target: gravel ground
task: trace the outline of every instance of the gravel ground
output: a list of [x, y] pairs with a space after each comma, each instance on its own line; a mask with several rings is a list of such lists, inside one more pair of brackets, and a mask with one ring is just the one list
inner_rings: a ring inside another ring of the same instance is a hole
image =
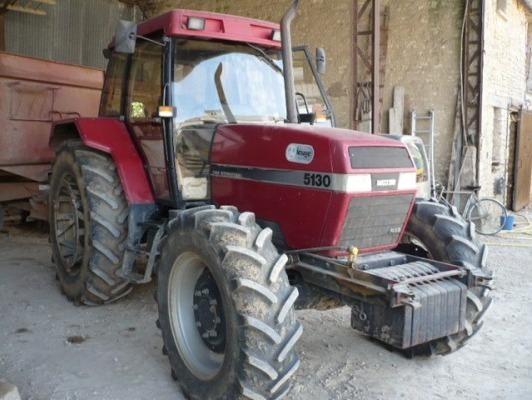
[[[156, 283], [138, 286], [126, 300], [109, 306], [95, 307], [75, 307], [59, 293], [46, 232], [31, 225], [7, 226], [7, 231], [0, 234], [0, 378], [17, 385], [23, 400], [103, 399], [184, 399], [171, 376], [168, 362], [161, 352], [162, 340], [155, 324], [157, 310], [152, 295]], [[490, 264], [496, 275], [497, 290], [493, 293], [494, 303], [485, 318], [485, 326], [462, 350], [447, 356], [416, 359], [411, 360], [388, 350], [351, 329], [349, 308], [342, 308], [326, 312], [302, 311], [296, 313], [306, 329], [299, 343], [302, 364], [293, 381], [294, 386], [287, 399], [483, 399], [532, 399], [532, 246], [532, 236], [518, 233], [525, 219], [518, 216], [516, 229], [499, 236], [482, 238], [490, 247]], [[530, 208], [527, 217], [532, 220]]]

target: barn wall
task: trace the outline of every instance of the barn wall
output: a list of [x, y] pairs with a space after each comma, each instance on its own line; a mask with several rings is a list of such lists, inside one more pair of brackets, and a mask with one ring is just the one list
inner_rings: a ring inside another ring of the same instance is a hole
[[47, 12], [46, 16], [33, 15], [19, 12], [8, 12], [5, 17], [6, 51], [18, 54], [59, 61], [102, 68], [106, 65], [102, 53], [102, 49], [106, 47], [113, 36], [118, 19], [125, 19], [132, 20], [140, 18], [140, 14], [136, 8], [120, 3], [115, 0], [61, 0], [54, 6], [47, 6], [42, 8]]
[[488, 195], [496, 194], [499, 199], [505, 200], [505, 186], [513, 183], [510, 175], [512, 163], [508, 163], [514, 156], [513, 134], [511, 128], [518, 110], [531, 105], [525, 103], [527, 90], [527, 56], [531, 57], [527, 51], [528, 41], [528, 33], [527, 10], [518, 0], [510, 0], [503, 2], [504, 10], [500, 8], [501, 3], [496, 0], [485, 0], [485, 52], [484, 59], [482, 109], [482, 136], [479, 149], [480, 165], [480, 183]]
[[[415, 110], [418, 115], [426, 115], [431, 108], [435, 113], [435, 161], [436, 177], [438, 181], [445, 183], [449, 166], [454, 125], [456, 104], [459, 88], [460, 44], [461, 26], [464, 9], [463, 0], [413, 1], [390, 1], [385, 2], [389, 10], [388, 41], [386, 61], [382, 116], [384, 132], [388, 132], [388, 111], [393, 105], [393, 88], [399, 86], [405, 88], [404, 134], [410, 133], [410, 113]], [[421, 128], [428, 128], [428, 125], [421, 125]]]

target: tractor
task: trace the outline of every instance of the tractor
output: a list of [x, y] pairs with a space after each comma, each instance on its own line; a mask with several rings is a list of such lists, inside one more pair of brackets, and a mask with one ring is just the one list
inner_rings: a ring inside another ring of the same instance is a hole
[[157, 279], [158, 325], [173, 376], [190, 399], [277, 399], [289, 392], [291, 378], [301, 364], [296, 345], [303, 332], [294, 310], [309, 308], [321, 310], [343, 306], [350, 306], [352, 328], [408, 355], [448, 354], [463, 346], [482, 326], [482, 317], [491, 303], [492, 276], [487, 267], [487, 249], [476, 239], [474, 229], [454, 209], [416, 195], [417, 168], [407, 146], [399, 140], [334, 127], [333, 113], [318, 77], [326, 59], [320, 50], [314, 58], [306, 48], [291, 47], [290, 26], [300, 3], [295, 0], [279, 24], [223, 14], [178, 9], [137, 24], [123, 22], [104, 54], [108, 60], [98, 118], [69, 118], [53, 124], [50, 145], [57, 151], [50, 179], [49, 202], [50, 237], [61, 290], [75, 304], [100, 305], [125, 297], [135, 284]]

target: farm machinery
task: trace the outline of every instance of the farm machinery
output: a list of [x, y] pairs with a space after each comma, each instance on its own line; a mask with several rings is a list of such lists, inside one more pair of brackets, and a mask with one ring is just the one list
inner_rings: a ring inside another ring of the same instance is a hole
[[175, 10], [138, 24], [123, 23], [105, 53], [109, 61], [103, 84], [98, 118], [74, 117], [52, 122], [50, 145], [56, 152], [49, 181], [48, 216], [51, 242], [61, 288], [68, 299], [78, 304], [96, 305], [113, 302], [127, 295], [134, 284], [147, 282], [157, 275], [158, 323], [173, 375], [186, 395], [194, 399], [275, 399], [286, 394], [300, 362], [296, 345], [303, 332], [294, 310], [308, 308], [323, 310], [341, 306], [351, 307], [351, 327], [409, 355], [447, 354], [463, 346], [482, 326], [482, 317], [490, 304], [491, 275], [486, 266], [487, 250], [475, 237], [474, 229], [454, 209], [416, 196], [416, 165], [406, 145], [400, 141], [334, 127], [331, 109], [318, 76], [324, 61], [323, 51], [314, 59], [305, 48], [292, 48], [289, 29], [300, 1], [295, 0], [280, 24], [201, 11]]

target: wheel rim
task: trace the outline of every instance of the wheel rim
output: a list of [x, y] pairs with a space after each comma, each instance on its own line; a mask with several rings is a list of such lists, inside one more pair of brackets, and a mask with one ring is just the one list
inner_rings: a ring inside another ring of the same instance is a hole
[[61, 260], [61, 265], [63, 265], [66, 273], [73, 276], [79, 273], [82, 265], [84, 254], [84, 237], [85, 231], [84, 212], [80, 192], [74, 177], [70, 175], [64, 175], [61, 180], [59, 193], [54, 203], [53, 222], [55, 229], [54, 233], [57, 246]]
[[221, 297], [212, 275], [203, 260], [196, 253], [188, 252], [180, 255], [175, 261], [169, 278], [168, 295], [169, 318], [172, 332], [180, 355], [186, 366], [197, 378], [205, 380], [213, 378], [221, 369], [224, 360], [226, 343], [225, 338], [225, 318], [221, 304]]

